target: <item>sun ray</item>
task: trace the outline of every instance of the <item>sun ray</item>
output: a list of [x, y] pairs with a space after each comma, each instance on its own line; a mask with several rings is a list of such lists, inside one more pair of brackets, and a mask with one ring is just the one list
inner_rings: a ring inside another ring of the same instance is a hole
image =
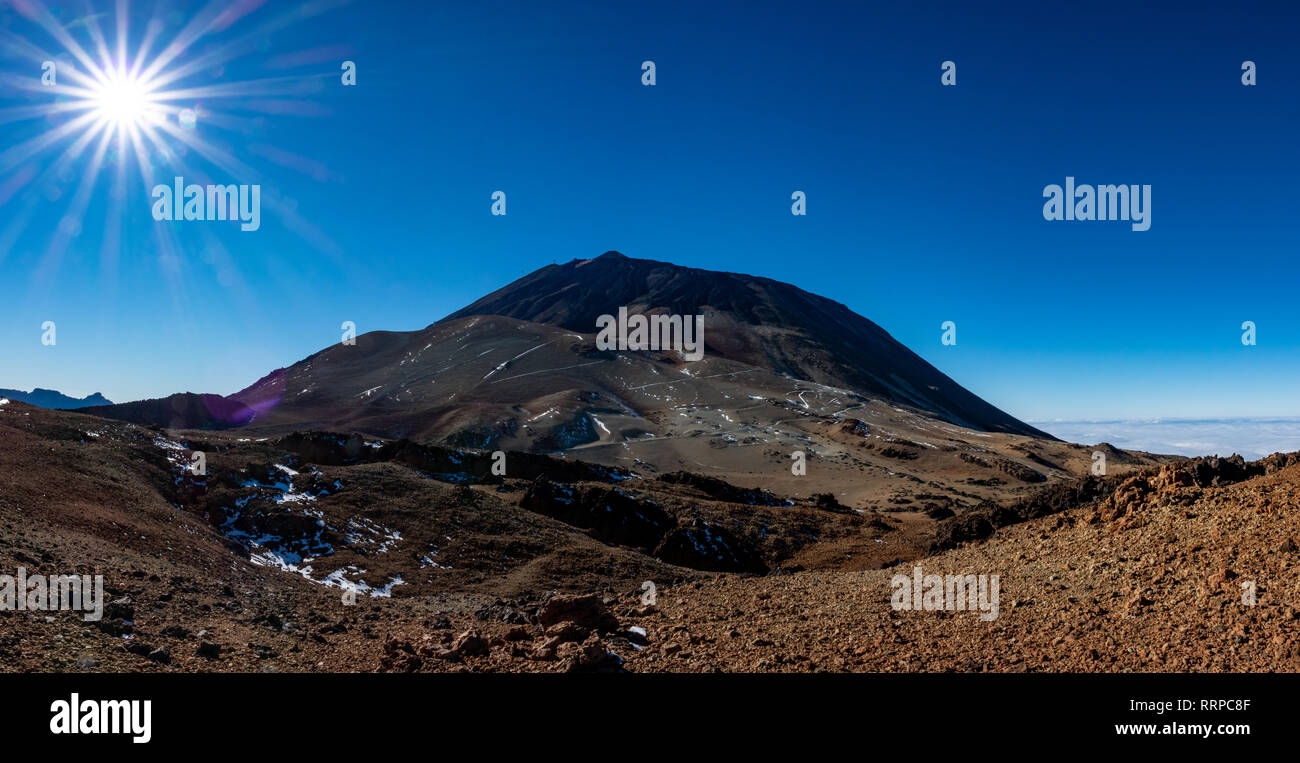
[[110, 205], [106, 216], [99, 257], [100, 267], [99, 275], [100, 287], [113, 302], [116, 298], [123, 218], [123, 213], [127, 190], [127, 163], [123, 161], [127, 136], [125, 132], [119, 131], [112, 137], [116, 142], [118, 159], [115, 163], [112, 184], [112, 190], [109, 195]]
[[[57, 58], [28, 40], [6, 30], [0, 30], [0, 43], [18, 57], [38, 62]], [[71, 67], [62, 67], [60, 71], [60, 77], [69, 77], [86, 88], [93, 89], [101, 83], [96, 78]]]
[[[56, 180], [64, 176], [65, 171], [76, 161], [94, 139], [104, 126], [102, 123], [84, 132], [78, 139], [68, 146], [55, 162], [33, 183], [39, 186], [50, 180]], [[62, 233], [56, 228], [56, 236], [41, 263], [49, 261], [51, 252], [54, 252]], [[35, 286], [48, 281], [43, 277], [46, 272], [38, 268], [34, 275]], [[94, 179], [92, 174], [83, 174], [80, 189], [87, 186], [87, 182]], [[32, 205], [31, 211], [35, 212], [35, 204], [40, 197], [33, 197], [28, 200]], [[11, 232], [7, 231], [0, 241], [9, 241]], [[21, 220], [25, 216], [21, 215], [16, 220]]]
[[39, 0], [27, 0], [15, 6], [19, 11], [37, 23], [81, 63], [83, 67], [98, 79], [102, 79], [102, 72], [90, 56], [84, 49], [53, 16]]
[[[146, 58], [152, 48], [153, 44], [160, 34], [161, 25], [155, 21], [151, 21], [146, 27], [146, 31], [129, 70], [132, 77], [139, 78]], [[125, 66], [125, 48], [123, 48], [122, 59]]]
[[97, 173], [102, 163], [111, 134], [107, 122], [102, 122], [94, 128], [86, 132], [78, 142], [82, 144], [79, 154], [98, 136], [99, 142], [89, 162], [89, 171], [83, 174], [75, 192], [56, 228], [55, 235], [35, 271], [33, 280], [38, 287], [46, 283], [55, 274], [70, 243], [81, 233], [85, 211], [88, 207]]
[[0, 109], [0, 124], [25, 121], [70, 111], [87, 110], [94, 108], [92, 104], [80, 101], [71, 101], [48, 106], [34, 106], [12, 107]]
[[165, 121], [142, 127], [149, 135], [153, 136], [152, 128], [160, 129], [199, 153], [203, 158], [233, 177], [238, 177], [252, 183], [261, 182], [260, 174], [256, 170], [237, 159], [233, 154], [190, 132], [182, 130]]
[[152, 79], [177, 57], [183, 53], [206, 32], [218, 17], [222, 9], [227, 3], [222, 0], [214, 0], [186, 25], [176, 37], [154, 60], [141, 74], [140, 78], [147, 81]]
[[319, 91], [319, 81], [328, 78], [334, 78], [334, 73], [297, 77], [282, 77], [268, 78], [216, 85], [207, 85], [175, 90], [157, 92], [157, 99], [164, 100], [262, 96], [313, 95]]
[[[127, 0], [116, 0], [115, 13], [118, 70], [125, 70], [126, 66], [129, 27], [128, 4]], [[143, 56], [143, 46], [141, 54]]]
[[91, 7], [88, 0], [82, 0], [86, 9], [85, 24], [99, 59], [101, 68], [106, 71], [113, 68], [113, 61], [105, 38], [100, 28], [97, 16]]
[[14, 145], [0, 153], [0, 171], [7, 171], [21, 161], [41, 152], [46, 148], [58, 142], [62, 139], [92, 125], [99, 118], [95, 113], [89, 112], [53, 130], [36, 136], [20, 144]]
[[156, 87], [161, 87], [205, 69], [221, 64], [252, 52], [257, 49], [260, 40], [273, 32], [316, 15], [349, 3], [353, 0], [318, 0], [304, 5], [266, 22], [235, 40], [224, 43], [186, 63], [151, 78]]

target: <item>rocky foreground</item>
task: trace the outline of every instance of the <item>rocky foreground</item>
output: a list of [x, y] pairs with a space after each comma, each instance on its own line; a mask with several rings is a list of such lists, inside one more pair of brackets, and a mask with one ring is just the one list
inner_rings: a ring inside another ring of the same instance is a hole
[[[660, 592], [655, 607], [617, 606], [619, 625], [602, 626], [589, 612], [599, 608], [593, 596], [576, 617], [503, 629], [479, 628], [468, 636], [397, 645], [399, 657], [384, 663], [388, 670], [417, 666], [406, 654], [424, 655], [420, 669], [621, 669], [640, 672], [977, 671], [1127, 672], [1294, 671], [1300, 668], [1300, 609], [1294, 599], [1300, 584], [1300, 467], [1294, 454], [1252, 463], [1215, 459], [1166, 466], [1125, 479], [1104, 498], [1051, 515], [999, 528], [993, 537], [916, 561], [928, 573], [997, 573], [1001, 582], [1001, 608], [996, 621], [981, 621], [977, 612], [894, 611], [889, 580], [899, 569], [843, 573], [811, 572], [760, 577], [723, 575]], [[466, 642], [475, 632], [493, 640], [466, 652]]]
[[[513, 499], [506, 486], [455, 487], [390, 461], [356, 464], [341, 472], [293, 461], [260, 468], [256, 448], [244, 467], [215, 472], [197, 504], [193, 485], [176, 476], [175, 457], [163, 436], [127, 425], [84, 431], [70, 415], [11, 408], [0, 463], [0, 569], [105, 575], [104, 619], [88, 623], [76, 612], [0, 612], [0, 671], [772, 672], [857, 671], [1278, 671], [1300, 670], [1300, 611], [1293, 598], [1300, 584], [1300, 453], [1259, 460], [1199, 459], [1053, 484], [1028, 497], [970, 507], [933, 525], [928, 549], [895, 541], [903, 525], [834, 505], [793, 506], [762, 492], [727, 495], [740, 523], [730, 541], [777, 531], [783, 542], [753, 547], [769, 564], [734, 555], [732, 572], [704, 569], [719, 547], [712, 531], [722, 514], [677, 515], [724, 488], [713, 482], [663, 483], [692, 497], [679, 507], [662, 497], [663, 515], [681, 531], [654, 536], [643, 551], [614, 543], [619, 526], [579, 532], [564, 512], [582, 509], [585, 523], [607, 502], [565, 504], [566, 489], [541, 478]], [[998, 576], [997, 612], [895, 609], [893, 578], [915, 574]], [[819, 534], [834, 537], [838, 568], [785, 543]], [[351, 599], [321, 574], [337, 565], [360, 584]], [[289, 552], [311, 550], [312, 544], [331, 545], [326, 555], [284, 569]], [[850, 567], [877, 546], [891, 548], [871, 570]], [[626, 503], [629, 518], [652, 504], [644, 497]]]

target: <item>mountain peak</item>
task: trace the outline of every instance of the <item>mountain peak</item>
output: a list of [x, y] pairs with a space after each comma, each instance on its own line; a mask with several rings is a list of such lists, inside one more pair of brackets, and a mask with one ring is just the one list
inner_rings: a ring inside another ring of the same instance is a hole
[[584, 333], [595, 333], [597, 316], [617, 314], [621, 306], [635, 313], [664, 312], [683, 315], [705, 314], [705, 353], [793, 378], [859, 392], [926, 411], [961, 427], [1043, 437], [1050, 436], [1011, 416], [969, 392], [894, 339], [882, 328], [837, 302], [769, 278], [699, 269], [653, 260], [631, 258], [611, 250], [592, 260], [577, 261], [578, 267], [540, 269], [447, 316], [434, 326], [472, 316], [498, 315]]

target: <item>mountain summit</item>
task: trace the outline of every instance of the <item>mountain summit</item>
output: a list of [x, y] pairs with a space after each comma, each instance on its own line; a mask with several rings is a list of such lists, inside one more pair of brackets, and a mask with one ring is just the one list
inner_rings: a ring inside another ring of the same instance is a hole
[[663, 262], [630, 258], [612, 250], [596, 258], [544, 267], [482, 298], [439, 322], [445, 323], [472, 316], [499, 315], [586, 333], [594, 333], [596, 317], [626, 306], [630, 313], [704, 314], [706, 353], [765, 369], [788, 377], [816, 382], [919, 408], [951, 423], [968, 428], [1049, 438], [1046, 434], [996, 408], [957, 384], [889, 335], [882, 328], [839, 303], [769, 278], [683, 267]]

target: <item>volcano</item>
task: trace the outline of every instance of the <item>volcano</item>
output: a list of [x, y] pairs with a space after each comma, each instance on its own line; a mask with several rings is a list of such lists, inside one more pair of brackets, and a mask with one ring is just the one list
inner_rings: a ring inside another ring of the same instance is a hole
[[591, 333], [598, 315], [616, 313], [621, 305], [630, 312], [705, 315], [707, 353], [793, 378], [846, 389], [921, 409], [961, 427], [1049, 438], [1047, 434], [1012, 417], [969, 392], [894, 339], [880, 327], [841, 304], [773, 279], [678, 266], [669, 263], [631, 258], [612, 251], [593, 259], [545, 267], [488, 295], [444, 319], [444, 323], [471, 316], [499, 315]]
[[[545, 452], [673, 438], [715, 438], [723, 445], [786, 442], [804, 435], [780, 427], [783, 420], [910, 416], [975, 432], [1054, 439], [978, 398], [898, 342], [880, 327], [841, 304], [772, 279], [685, 267], [611, 253], [543, 268], [492, 293], [424, 329], [411, 332], [371, 332], [323, 350], [228, 397], [187, 395], [151, 404], [134, 403], [92, 408], [94, 414], [175, 429], [214, 429], [241, 426], [270, 435], [303, 429], [344, 429], [378, 437], [434, 440], [454, 447], [505, 448]], [[624, 309], [630, 313], [704, 316], [704, 359], [692, 363], [675, 351], [614, 351], [596, 346], [597, 318]]]

